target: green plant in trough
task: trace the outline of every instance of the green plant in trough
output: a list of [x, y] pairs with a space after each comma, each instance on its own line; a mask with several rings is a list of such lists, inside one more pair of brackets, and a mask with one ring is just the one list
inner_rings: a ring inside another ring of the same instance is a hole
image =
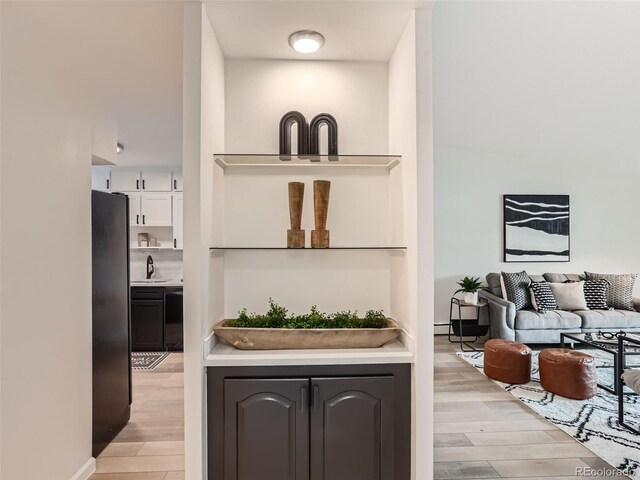
[[242, 328], [276, 328], [299, 329], [331, 329], [354, 328], [385, 328], [387, 324], [387, 318], [381, 310], [371, 310], [367, 311], [364, 318], [359, 318], [357, 312], [341, 311], [329, 315], [318, 310], [316, 306], [311, 307], [310, 313], [299, 315], [287, 315], [287, 309], [270, 299], [269, 303], [270, 307], [266, 314], [247, 313], [246, 308], [238, 312], [238, 318], [229, 322], [227, 326]]
[[479, 277], [465, 277], [460, 281], [456, 283], [462, 288], [455, 291], [454, 295], [461, 292], [465, 292], [474, 293], [485, 288], [482, 282]]

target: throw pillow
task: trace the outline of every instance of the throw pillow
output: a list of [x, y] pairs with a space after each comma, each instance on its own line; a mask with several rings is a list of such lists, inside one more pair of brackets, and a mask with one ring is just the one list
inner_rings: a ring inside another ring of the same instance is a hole
[[605, 279], [609, 281], [611, 286], [607, 289], [606, 298], [608, 306], [612, 308], [626, 310], [635, 311], [633, 304], [633, 288], [638, 274], [601, 274], [586, 272], [587, 280], [596, 280]]
[[604, 278], [599, 280], [589, 280], [584, 283], [584, 291], [587, 307], [591, 310], [608, 310], [607, 297], [606, 299], [607, 290], [610, 286], [610, 282]]
[[563, 310], [588, 310], [584, 290], [584, 281], [579, 282], [563, 283], [551, 283], [549, 284], [556, 301], [558, 309]]
[[539, 312], [544, 313], [548, 311], [555, 310], [558, 308], [555, 298], [548, 282], [532, 282], [530, 286], [531, 299], [534, 309]]
[[528, 309], [532, 307], [529, 288], [531, 281], [526, 271], [515, 273], [511, 273], [501, 272], [504, 285], [504, 290], [503, 290], [507, 300], [515, 304], [516, 310]]

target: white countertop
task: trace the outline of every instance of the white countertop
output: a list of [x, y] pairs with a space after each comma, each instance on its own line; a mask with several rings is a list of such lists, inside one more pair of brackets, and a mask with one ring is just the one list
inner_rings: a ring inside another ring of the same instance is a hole
[[179, 279], [162, 279], [155, 278], [148, 280], [131, 280], [130, 285], [133, 287], [174, 287], [178, 286], [183, 287], [183, 282]]
[[[204, 366], [209, 367], [299, 365], [371, 364], [404, 363], [412, 363], [414, 359], [414, 353], [397, 339], [377, 348], [335, 349], [266, 350], [241, 350], [222, 342], [217, 342], [217, 338], [213, 333], [205, 342], [205, 355]], [[404, 334], [398, 338], [406, 343], [411, 340]]]

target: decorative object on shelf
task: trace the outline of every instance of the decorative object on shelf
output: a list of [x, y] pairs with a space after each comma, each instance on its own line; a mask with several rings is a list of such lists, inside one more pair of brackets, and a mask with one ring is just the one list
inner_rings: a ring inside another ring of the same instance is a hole
[[235, 347], [244, 350], [291, 349], [367, 348], [377, 348], [396, 338], [402, 330], [395, 320], [385, 317], [384, 312], [371, 310], [367, 312], [364, 318], [359, 318], [357, 312], [345, 311], [328, 315], [321, 312], [314, 306], [308, 314], [300, 315], [288, 315], [287, 309], [270, 300], [270, 309], [265, 315], [247, 314], [246, 309], [240, 311], [237, 319], [221, 321], [213, 327], [215, 334]]
[[570, 258], [570, 195], [504, 195], [504, 262], [568, 262]]
[[337, 123], [334, 117], [327, 113], [322, 113], [315, 116], [310, 123], [309, 130], [309, 148], [308, 153], [311, 155], [320, 155], [320, 129], [323, 124], [327, 126], [328, 134], [328, 155], [330, 156], [329, 160], [335, 160], [330, 157], [338, 155], [338, 128]]
[[462, 299], [464, 303], [470, 304], [474, 305], [478, 303], [478, 291], [486, 288], [485, 287], [479, 277], [470, 277], [466, 276], [461, 280], [457, 284], [462, 288], [460, 288], [454, 292], [454, 296], [458, 293], [463, 293], [463, 297]]
[[281, 160], [290, 160], [291, 154], [291, 128], [294, 123], [297, 124], [298, 148], [297, 155], [302, 156], [308, 154], [309, 140], [309, 126], [303, 114], [297, 111], [289, 111], [281, 118], [279, 126], [279, 152]]
[[149, 237], [149, 246], [152, 247], [157, 247], [159, 246], [158, 241], [156, 237]]
[[305, 248], [305, 230], [301, 229], [301, 222], [304, 194], [304, 183], [300, 182], [288, 182], [288, 188], [289, 208], [291, 228], [287, 232], [287, 248]]
[[138, 247], [142, 247], [145, 248], [149, 246], [149, 237], [147, 233], [138, 233]]
[[312, 232], [311, 239], [311, 244], [312, 248], [329, 248], [330, 244], [330, 232], [326, 228], [329, 202], [329, 198], [331, 182], [326, 180], [316, 180], [313, 182], [314, 192], [314, 208], [315, 228]]

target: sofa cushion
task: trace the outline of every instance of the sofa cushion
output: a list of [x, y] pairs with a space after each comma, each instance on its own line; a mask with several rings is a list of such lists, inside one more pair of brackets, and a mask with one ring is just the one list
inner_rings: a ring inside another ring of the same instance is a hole
[[629, 310], [634, 311], [633, 298], [633, 293], [634, 285], [638, 274], [602, 274], [585, 272], [588, 280], [594, 280], [605, 279], [610, 282], [610, 286], [607, 290], [607, 302], [608, 306], [617, 309]]
[[501, 273], [490, 273], [486, 275], [486, 280], [488, 287], [489, 292], [496, 296], [500, 298], [504, 298], [501, 285]]
[[551, 283], [562, 283], [570, 281], [581, 281], [586, 279], [585, 275], [580, 274], [554, 273], [546, 273], [542, 275], [545, 279], [545, 280]]
[[531, 281], [525, 270], [521, 272], [501, 272], [502, 278], [507, 299], [516, 305], [516, 310], [528, 309], [532, 307], [529, 288]]
[[588, 308], [584, 292], [584, 281], [579, 282], [561, 283], [549, 283], [552, 292], [557, 304], [557, 308], [563, 310], [585, 310]]
[[573, 312], [582, 319], [582, 328], [594, 330], [601, 329], [616, 329], [635, 328], [640, 327], [640, 312], [625, 310], [587, 310], [583, 311], [577, 311]]
[[560, 329], [580, 329], [582, 322], [581, 318], [573, 312], [564, 311], [560, 310], [550, 311], [543, 313], [530, 310], [521, 310], [516, 312], [515, 325], [516, 329], [525, 330]]

